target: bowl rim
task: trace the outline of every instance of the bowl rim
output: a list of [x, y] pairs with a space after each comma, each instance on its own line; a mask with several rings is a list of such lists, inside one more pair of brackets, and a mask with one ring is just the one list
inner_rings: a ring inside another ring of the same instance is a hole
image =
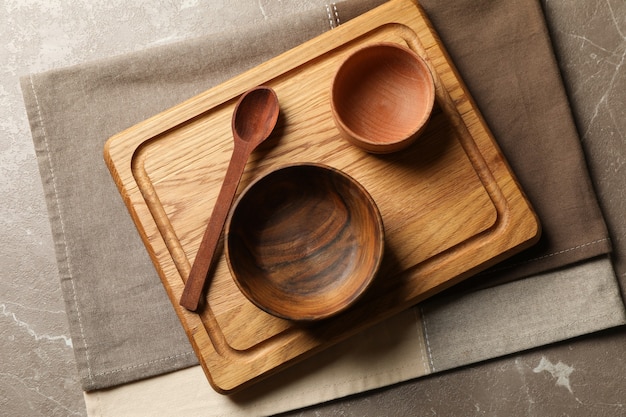
[[[269, 169], [250, 182], [238, 196], [230, 209], [224, 229], [224, 252], [231, 278], [245, 298], [262, 310], [269, 314], [279, 318], [297, 322], [311, 322], [330, 318], [346, 310], [357, 302], [372, 284], [380, 269], [385, 250], [385, 231], [384, 222], [378, 206], [372, 196], [362, 184], [353, 177], [342, 170], [322, 163], [310, 162], [297, 162], [284, 164]], [[375, 238], [378, 243], [375, 255], [375, 261], [370, 271], [357, 291], [353, 293], [351, 299], [339, 308], [329, 311], [325, 314], [309, 315], [291, 315], [276, 311], [266, 305], [241, 285], [239, 278], [234, 269], [233, 262], [228, 244], [233, 217], [237, 208], [250, 190], [266, 178], [279, 172], [289, 169], [298, 169], [307, 168], [321, 169], [343, 177], [359, 190], [359, 194], [364, 197], [372, 211], [377, 227]]]
[[[381, 41], [368, 44], [358, 48], [345, 57], [335, 72], [331, 85], [330, 102], [331, 110], [334, 120], [345, 133], [349, 136], [348, 140], [356, 146], [360, 147], [371, 153], [387, 153], [397, 151], [405, 148], [415, 141], [427, 124], [432, 114], [433, 109], [436, 96], [436, 87], [434, 77], [431, 69], [426, 59], [409, 47], [398, 43], [387, 41]], [[348, 61], [352, 60], [356, 56], [370, 49], [385, 48], [395, 49], [403, 52], [412, 57], [425, 74], [428, 80], [428, 95], [426, 103], [424, 116], [414, 128], [406, 135], [393, 141], [381, 142], [373, 141], [357, 133], [347, 125], [337, 108], [336, 103], [336, 88], [338, 75]], [[401, 144], [405, 146], [397, 146]]]

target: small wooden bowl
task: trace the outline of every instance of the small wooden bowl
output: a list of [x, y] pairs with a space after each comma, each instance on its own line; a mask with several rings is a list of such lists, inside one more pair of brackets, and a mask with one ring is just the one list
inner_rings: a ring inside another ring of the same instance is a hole
[[431, 115], [435, 96], [435, 89], [432, 75], [425, 61], [412, 50], [395, 43], [376, 43], [357, 50], [344, 61], [338, 70], [333, 81], [331, 95], [331, 108], [338, 129], [343, 137], [353, 144], [371, 153], [388, 153], [401, 150], [409, 146], [423, 131]]
[[377, 272], [383, 255], [384, 241], [384, 229], [382, 219], [376, 204], [364, 187], [343, 172], [328, 166], [318, 164], [287, 165], [269, 173], [249, 185], [235, 203], [227, 221], [225, 239], [226, 256], [232, 276], [242, 293], [261, 309], [275, 316], [291, 320], [306, 321], [328, 318], [349, 307], [367, 288]]

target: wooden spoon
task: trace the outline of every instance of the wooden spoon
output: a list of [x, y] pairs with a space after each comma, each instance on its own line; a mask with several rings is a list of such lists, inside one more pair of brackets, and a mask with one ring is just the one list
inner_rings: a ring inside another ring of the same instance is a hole
[[242, 95], [235, 107], [232, 120], [232, 128], [234, 143], [234, 150], [221, 188], [206, 230], [204, 234], [180, 300], [180, 305], [192, 311], [197, 310], [207, 276], [229, 211], [232, 204], [249, 156], [256, 147], [269, 137], [277, 122], [279, 111], [279, 106], [276, 94], [271, 88], [262, 86], [251, 89]]

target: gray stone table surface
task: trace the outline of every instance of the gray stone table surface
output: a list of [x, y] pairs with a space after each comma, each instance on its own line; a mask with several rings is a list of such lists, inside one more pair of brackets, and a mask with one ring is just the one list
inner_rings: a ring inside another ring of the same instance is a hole
[[[0, 199], [0, 416], [86, 416], [81, 389], [77, 378], [63, 301], [60, 293], [53, 246], [37, 164], [19, 88], [18, 76], [137, 50], [156, 45], [226, 30], [236, 22], [244, 25], [296, 11], [326, 5], [325, 0], [242, 0], [237, 2], [188, 0], [111, 0], [103, 4], [57, 0], [7, 0], [0, 4]], [[286, 414], [292, 416], [438, 415], [533, 416], [563, 415], [576, 416], [626, 416], [626, 329], [620, 328], [414, 381], [347, 399]], [[542, 0], [583, 142], [588, 145], [604, 138], [623, 141], [626, 130], [626, 91], [623, 87], [626, 44], [623, 0]], [[598, 189], [601, 201], [612, 198], [610, 184]]]

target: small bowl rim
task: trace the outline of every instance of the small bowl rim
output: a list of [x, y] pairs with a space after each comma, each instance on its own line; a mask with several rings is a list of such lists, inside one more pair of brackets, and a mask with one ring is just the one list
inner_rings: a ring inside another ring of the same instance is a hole
[[[380, 153], [378, 154], [390, 153], [404, 149], [414, 142], [419, 136], [428, 123], [433, 111], [436, 94], [436, 87], [434, 77], [429, 65], [423, 57], [409, 47], [403, 45], [398, 43], [386, 41], [381, 41], [368, 44], [358, 48], [350, 53], [341, 63], [334, 74], [331, 87], [330, 100], [331, 111], [333, 115], [333, 119], [348, 136], [347, 140], [351, 143], [371, 153]], [[338, 75], [346, 63], [362, 52], [376, 48], [391, 48], [402, 51], [412, 57], [424, 71], [428, 79], [429, 91], [425, 115], [409, 134], [392, 141], [382, 142], [375, 142], [357, 133], [345, 123], [336, 106], [336, 96], [335, 91]]]
[[[224, 248], [225, 256], [231, 277], [242, 294], [251, 302], [260, 309], [273, 316], [295, 322], [310, 322], [322, 320], [335, 316], [346, 310], [355, 304], [371, 286], [380, 269], [385, 250], [385, 230], [383, 218], [379, 208], [372, 196], [364, 186], [353, 177], [342, 170], [323, 163], [309, 162], [296, 162], [284, 164], [270, 169], [250, 182], [238, 196], [229, 211], [224, 231]], [[326, 170], [346, 178], [354, 186], [365, 199], [372, 210], [377, 228], [377, 234], [373, 237], [378, 242], [374, 264], [367, 275], [358, 291], [353, 292], [351, 299], [340, 307], [322, 314], [302, 316], [285, 314], [274, 310], [266, 305], [252, 294], [247, 291], [241, 284], [238, 276], [235, 272], [228, 242], [233, 218], [236, 209], [249, 191], [259, 183], [268, 177], [286, 169], [295, 169], [309, 167]]]

